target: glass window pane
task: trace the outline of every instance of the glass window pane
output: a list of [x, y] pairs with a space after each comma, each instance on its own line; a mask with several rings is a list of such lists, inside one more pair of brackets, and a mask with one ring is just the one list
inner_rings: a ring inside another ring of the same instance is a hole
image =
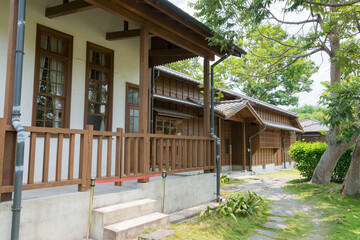
[[53, 122], [47, 122], [49, 121], [45, 122], [45, 127], [53, 127]]
[[64, 73], [58, 72], [57, 75], [57, 83], [63, 84], [64, 82]]
[[56, 71], [50, 71], [50, 80], [49, 78], [50, 82], [56, 82]]
[[134, 110], [134, 115], [135, 117], [139, 117], [139, 110]]
[[47, 81], [48, 79], [48, 70], [42, 69], [40, 72], [40, 80], [42, 80]]
[[43, 127], [44, 126], [44, 122], [42, 121], [36, 121], [36, 126]]
[[50, 37], [50, 51], [55, 52], [57, 52], [57, 39], [52, 37]]
[[99, 81], [101, 81], [101, 72], [100, 71], [96, 71], [96, 78], [95, 79]]
[[164, 120], [164, 125], [165, 127], [169, 127], [170, 125], [170, 120]]
[[88, 125], [92, 125], [94, 126], [94, 130], [100, 131], [104, 131], [105, 127], [104, 116], [100, 116], [88, 115], [87, 118], [87, 123]]
[[102, 80], [103, 82], [107, 82], [108, 80], [108, 74], [104, 72], [102, 74]]
[[100, 109], [100, 113], [103, 114], [105, 114], [106, 110], [106, 106], [105, 105], [101, 105]]
[[48, 93], [53, 94], [51, 95], [55, 95], [56, 84], [52, 83], [48, 83]]
[[54, 122], [53, 125], [54, 128], [61, 128], [61, 122]]
[[39, 120], [44, 120], [44, 108], [38, 108], [36, 114], [36, 119]]
[[95, 109], [93, 108], [95, 108], [95, 104], [91, 103], [88, 103], [88, 113], [95, 113]]
[[58, 71], [63, 73], [65, 70], [65, 62], [63, 61], [58, 61], [57, 64], [58, 62], [57, 71]]
[[105, 92], [105, 94], [108, 90], [108, 85], [106, 84], [107, 85], [102, 85], [102, 92]]
[[134, 104], [138, 104], [139, 100], [138, 102], [138, 93], [140, 93], [136, 90], [134, 90], [133, 93], [133, 102]]
[[58, 43], [58, 53], [64, 55], [65, 55], [65, 47], [66, 49], [65, 45], [65, 41], [64, 40], [60, 40], [59, 38]]
[[134, 132], [137, 132], [135, 133], [139, 132], [139, 118], [135, 117], [134, 120]]
[[162, 126], [163, 124], [162, 120], [158, 120], [156, 125], [158, 126]]
[[52, 70], [56, 70], [57, 68], [57, 61], [54, 59], [50, 58], [50, 69]]
[[101, 102], [103, 103], [107, 103], [107, 94], [103, 94], [105, 93], [101, 94]]
[[54, 106], [53, 98], [51, 97], [46, 97], [46, 108], [53, 108]]
[[60, 122], [61, 120], [61, 113], [63, 113], [59, 110], [55, 110], [54, 113], [54, 121], [56, 121]]
[[162, 127], [157, 127], [156, 132], [157, 133], [163, 134], [162, 133]]
[[52, 121], [54, 117], [53, 114], [53, 110], [49, 109], [51, 110], [47, 109], [46, 108], [46, 112], [45, 119], [48, 120]]
[[176, 135], [176, 128], [172, 127], [171, 130], [171, 135]]
[[44, 107], [45, 105], [46, 97], [44, 96], [39, 95], [37, 98], [37, 105], [41, 107]]
[[133, 91], [134, 90], [130, 89], [128, 91], [128, 102], [130, 103], [134, 102], [132, 101], [133, 97]]
[[48, 49], [48, 36], [47, 36], [43, 34], [41, 34], [41, 39], [40, 48], [46, 50]]
[[47, 83], [43, 81], [39, 81], [39, 92], [42, 93], [46, 93], [47, 85]]
[[57, 85], [56, 94], [56, 95], [61, 96], [63, 96], [63, 85]]
[[96, 71], [94, 69], [90, 69], [89, 73], [89, 77], [90, 79], [94, 79], [95, 80]]
[[90, 63], [93, 63], [94, 55], [94, 54], [93, 50], [90, 50], [89, 53], [89, 57]]
[[170, 133], [169, 128], [164, 128], [164, 133], [165, 135], [169, 135]]
[[60, 98], [55, 98], [55, 108], [58, 109], [62, 109], [62, 99]]
[[102, 55], [102, 66], [107, 67], [108, 66], [107, 61], [107, 55], [103, 54]]

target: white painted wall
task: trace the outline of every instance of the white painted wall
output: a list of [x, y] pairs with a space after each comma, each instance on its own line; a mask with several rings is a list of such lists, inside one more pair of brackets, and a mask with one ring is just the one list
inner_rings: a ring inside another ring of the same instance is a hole
[[[27, 3], [26, 16], [25, 39], [25, 52], [24, 61], [22, 105], [22, 123], [27, 126], [31, 126], [33, 92], [34, 82], [34, 67], [36, 35], [36, 25], [40, 24], [68, 34], [74, 36], [72, 85], [70, 126], [71, 128], [82, 129], [84, 120], [85, 81], [86, 53], [86, 42], [88, 41], [110, 49], [114, 50], [114, 65], [113, 94], [114, 98], [113, 121], [113, 130], [119, 127], [125, 127], [125, 98], [126, 82], [129, 82], [138, 84], [139, 78], [139, 39], [124, 40], [118, 41], [106, 41], [105, 36], [106, 32], [122, 30], [123, 24], [122, 20], [100, 9], [96, 9], [51, 19], [46, 18], [44, 13], [47, 6], [53, 6], [62, 2], [53, 0], [48, 1], [40, 0], [32, 0]], [[3, 115], [5, 78], [9, 11], [9, 1], [2, 0], [0, 10], [0, 117]]]

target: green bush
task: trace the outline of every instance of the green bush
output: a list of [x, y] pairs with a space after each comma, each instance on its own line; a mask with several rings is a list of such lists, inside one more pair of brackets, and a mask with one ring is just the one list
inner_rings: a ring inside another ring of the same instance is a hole
[[[291, 146], [289, 152], [291, 159], [295, 161], [297, 168], [305, 179], [310, 180], [317, 165], [321, 157], [325, 151], [327, 147], [327, 143], [319, 142], [310, 143], [304, 142], [299, 142], [299, 141], [292, 145]], [[350, 148], [342, 155], [337, 164], [332, 177], [332, 182], [343, 182], [351, 161], [351, 154], [354, 149]]]
[[224, 174], [225, 175], [221, 175], [220, 181], [222, 182], [220, 183], [225, 183], [230, 182], [230, 179], [228, 175]]
[[209, 205], [205, 211], [200, 211], [199, 218], [212, 216], [219, 215], [225, 217], [232, 217], [236, 222], [238, 217], [251, 215], [258, 211], [262, 207], [264, 202], [262, 198], [255, 193], [249, 192], [246, 194], [239, 194], [235, 196], [227, 198], [224, 204], [220, 204], [216, 208], [212, 209]]

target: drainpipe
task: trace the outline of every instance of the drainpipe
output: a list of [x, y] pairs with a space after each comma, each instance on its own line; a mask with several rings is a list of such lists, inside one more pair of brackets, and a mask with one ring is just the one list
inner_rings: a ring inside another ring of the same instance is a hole
[[156, 80], [159, 76], [159, 71], [157, 71], [157, 74], [155, 78], [155, 68], [152, 68], [151, 77], [151, 105], [150, 114], [151, 112], [150, 122], [151, 126], [150, 127], [151, 131], [149, 132], [154, 133], [154, 118], [153, 114], [154, 110], [153, 111], [154, 105], [154, 101], [155, 83]]
[[221, 203], [220, 188], [220, 138], [215, 135], [214, 130], [214, 68], [220, 63], [233, 54], [234, 48], [235, 47], [232, 47], [230, 52], [229, 52], [213, 64], [211, 66], [211, 107], [210, 111], [211, 117], [210, 119], [211, 123], [211, 137], [215, 139], [216, 141], [216, 182], [217, 184], [216, 189], [217, 201]]
[[26, 0], [19, 0], [18, 7], [18, 18], [16, 50], [15, 66], [14, 87], [13, 109], [12, 116], [12, 125], [17, 132], [16, 162], [15, 171], [14, 194], [12, 210], [12, 221], [11, 236], [11, 240], [18, 240], [19, 238], [20, 217], [21, 205], [22, 190], [23, 172], [24, 150], [25, 142], [25, 130], [20, 122], [21, 110], [20, 112], [21, 98], [22, 77], [24, 46], [25, 17]]
[[249, 171], [252, 171], [252, 157], [251, 150], [252, 152], [251, 142], [252, 138], [256, 136], [260, 133], [266, 130], [266, 125], [264, 125], [264, 128], [257, 132], [253, 135], [249, 137], [249, 146], [248, 150], [249, 154]]
[[283, 138], [283, 166], [285, 170], [286, 168], [286, 164], [285, 157], [286, 153], [285, 148], [285, 139], [290, 137], [295, 134], [295, 131], [292, 131], [294, 132], [289, 135]]

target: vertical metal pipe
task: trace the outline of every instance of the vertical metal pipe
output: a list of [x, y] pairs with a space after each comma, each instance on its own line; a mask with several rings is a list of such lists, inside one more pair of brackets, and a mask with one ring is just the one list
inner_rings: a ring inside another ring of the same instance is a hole
[[161, 206], [161, 213], [164, 213], [165, 196], [165, 192], [166, 182], [167, 173], [165, 169], [164, 169], [161, 176], [162, 176], [162, 191]]
[[[216, 189], [217, 201], [219, 202], [221, 201], [220, 190], [220, 142], [220, 138], [215, 135], [214, 130], [214, 88], [215, 90], [214, 83], [214, 67], [223, 61], [227, 58], [232, 55], [234, 48], [235, 47], [232, 47], [230, 52], [225, 55], [213, 64], [211, 66], [211, 103], [210, 114], [211, 120], [210, 118], [211, 126], [211, 137], [215, 139], [216, 141], [216, 182]], [[203, 74], [207, 74], [209, 73], [205, 73]]]
[[252, 150], [251, 145], [251, 141], [253, 137], [254, 137], [263, 131], [266, 130], [266, 125], [264, 125], [264, 128], [257, 132], [253, 135], [249, 137], [249, 146], [248, 150], [249, 154], [249, 171], [252, 171], [252, 156], [251, 152]]
[[88, 227], [87, 237], [86, 239], [88, 240], [90, 236], [91, 226], [92, 211], [93, 207], [94, 192], [95, 182], [95, 178], [91, 178], [90, 188], [91, 188], [90, 198], [89, 205], [89, 210]]
[[295, 134], [295, 132], [294, 130], [291, 134], [283, 138], [283, 166], [285, 170], [286, 168], [286, 163], [285, 156], [286, 158], [285, 143], [285, 139], [290, 137]]
[[23, 68], [24, 41], [25, 23], [25, 16], [26, 0], [19, 0], [18, 9], [18, 24], [17, 29], [16, 52], [15, 66], [14, 87], [14, 91], [12, 119], [12, 124], [17, 132], [17, 143], [16, 158], [15, 175], [14, 192], [14, 196], [12, 210], [12, 217], [11, 240], [18, 240], [19, 238], [20, 219], [21, 203], [22, 192], [23, 170], [24, 153], [25, 139], [25, 130], [20, 122], [21, 110], [20, 112], [21, 100], [22, 74]]

